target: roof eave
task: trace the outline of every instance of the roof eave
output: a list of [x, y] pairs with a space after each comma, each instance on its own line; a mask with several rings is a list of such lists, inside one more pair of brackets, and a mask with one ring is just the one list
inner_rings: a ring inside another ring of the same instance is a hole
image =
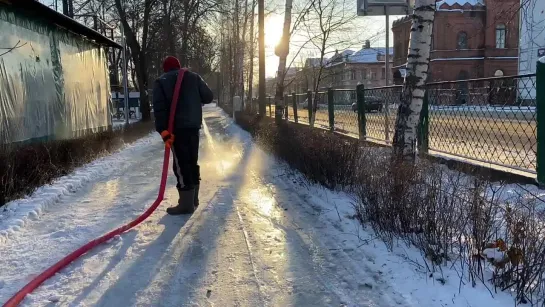
[[0, 3], [6, 3], [10, 6], [18, 10], [23, 11], [27, 14], [53, 23], [57, 26], [76, 34], [81, 35], [91, 40], [100, 45], [121, 49], [123, 47], [114, 41], [104, 36], [100, 33], [88, 27], [65, 15], [60, 13], [37, 1], [33, 0], [2, 0]]

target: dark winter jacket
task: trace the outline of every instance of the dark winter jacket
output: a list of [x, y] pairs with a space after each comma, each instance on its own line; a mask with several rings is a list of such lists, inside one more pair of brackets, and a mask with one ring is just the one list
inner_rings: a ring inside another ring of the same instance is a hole
[[[186, 70], [181, 86], [175, 117], [174, 131], [182, 129], [200, 129], [202, 121], [202, 105], [211, 103], [213, 99], [213, 93], [205, 82], [198, 74]], [[153, 94], [153, 107], [155, 119], [156, 130], [160, 133], [168, 128], [168, 122], [172, 99], [179, 70], [176, 69], [168, 72], [159, 77], [154, 83]]]

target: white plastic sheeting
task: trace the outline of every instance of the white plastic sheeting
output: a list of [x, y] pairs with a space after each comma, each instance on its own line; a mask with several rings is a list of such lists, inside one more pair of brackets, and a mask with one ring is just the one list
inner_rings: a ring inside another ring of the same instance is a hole
[[106, 52], [102, 47], [54, 25], [28, 18], [6, 8], [0, 8], [0, 95], [0, 143], [10, 143], [49, 138], [59, 139], [79, 136], [85, 133], [94, 132], [105, 129], [112, 124], [109, 109], [110, 91]]

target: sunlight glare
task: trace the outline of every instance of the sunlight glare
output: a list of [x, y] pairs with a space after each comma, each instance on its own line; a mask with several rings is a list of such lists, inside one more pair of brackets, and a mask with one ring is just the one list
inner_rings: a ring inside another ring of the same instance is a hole
[[274, 48], [280, 41], [282, 37], [283, 25], [283, 17], [280, 15], [273, 15], [268, 17], [267, 17], [265, 25], [265, 43], [267, 48]]

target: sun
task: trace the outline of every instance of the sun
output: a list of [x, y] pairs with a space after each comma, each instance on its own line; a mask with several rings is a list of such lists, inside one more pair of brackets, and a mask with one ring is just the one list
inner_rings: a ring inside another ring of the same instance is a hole
[[265, 27], [265, 40], [266, 48], [274, 48], [280, 41], [282, 36], [283, 26], [283, 17], [279, 15], [271, 15], [266, 18]]

